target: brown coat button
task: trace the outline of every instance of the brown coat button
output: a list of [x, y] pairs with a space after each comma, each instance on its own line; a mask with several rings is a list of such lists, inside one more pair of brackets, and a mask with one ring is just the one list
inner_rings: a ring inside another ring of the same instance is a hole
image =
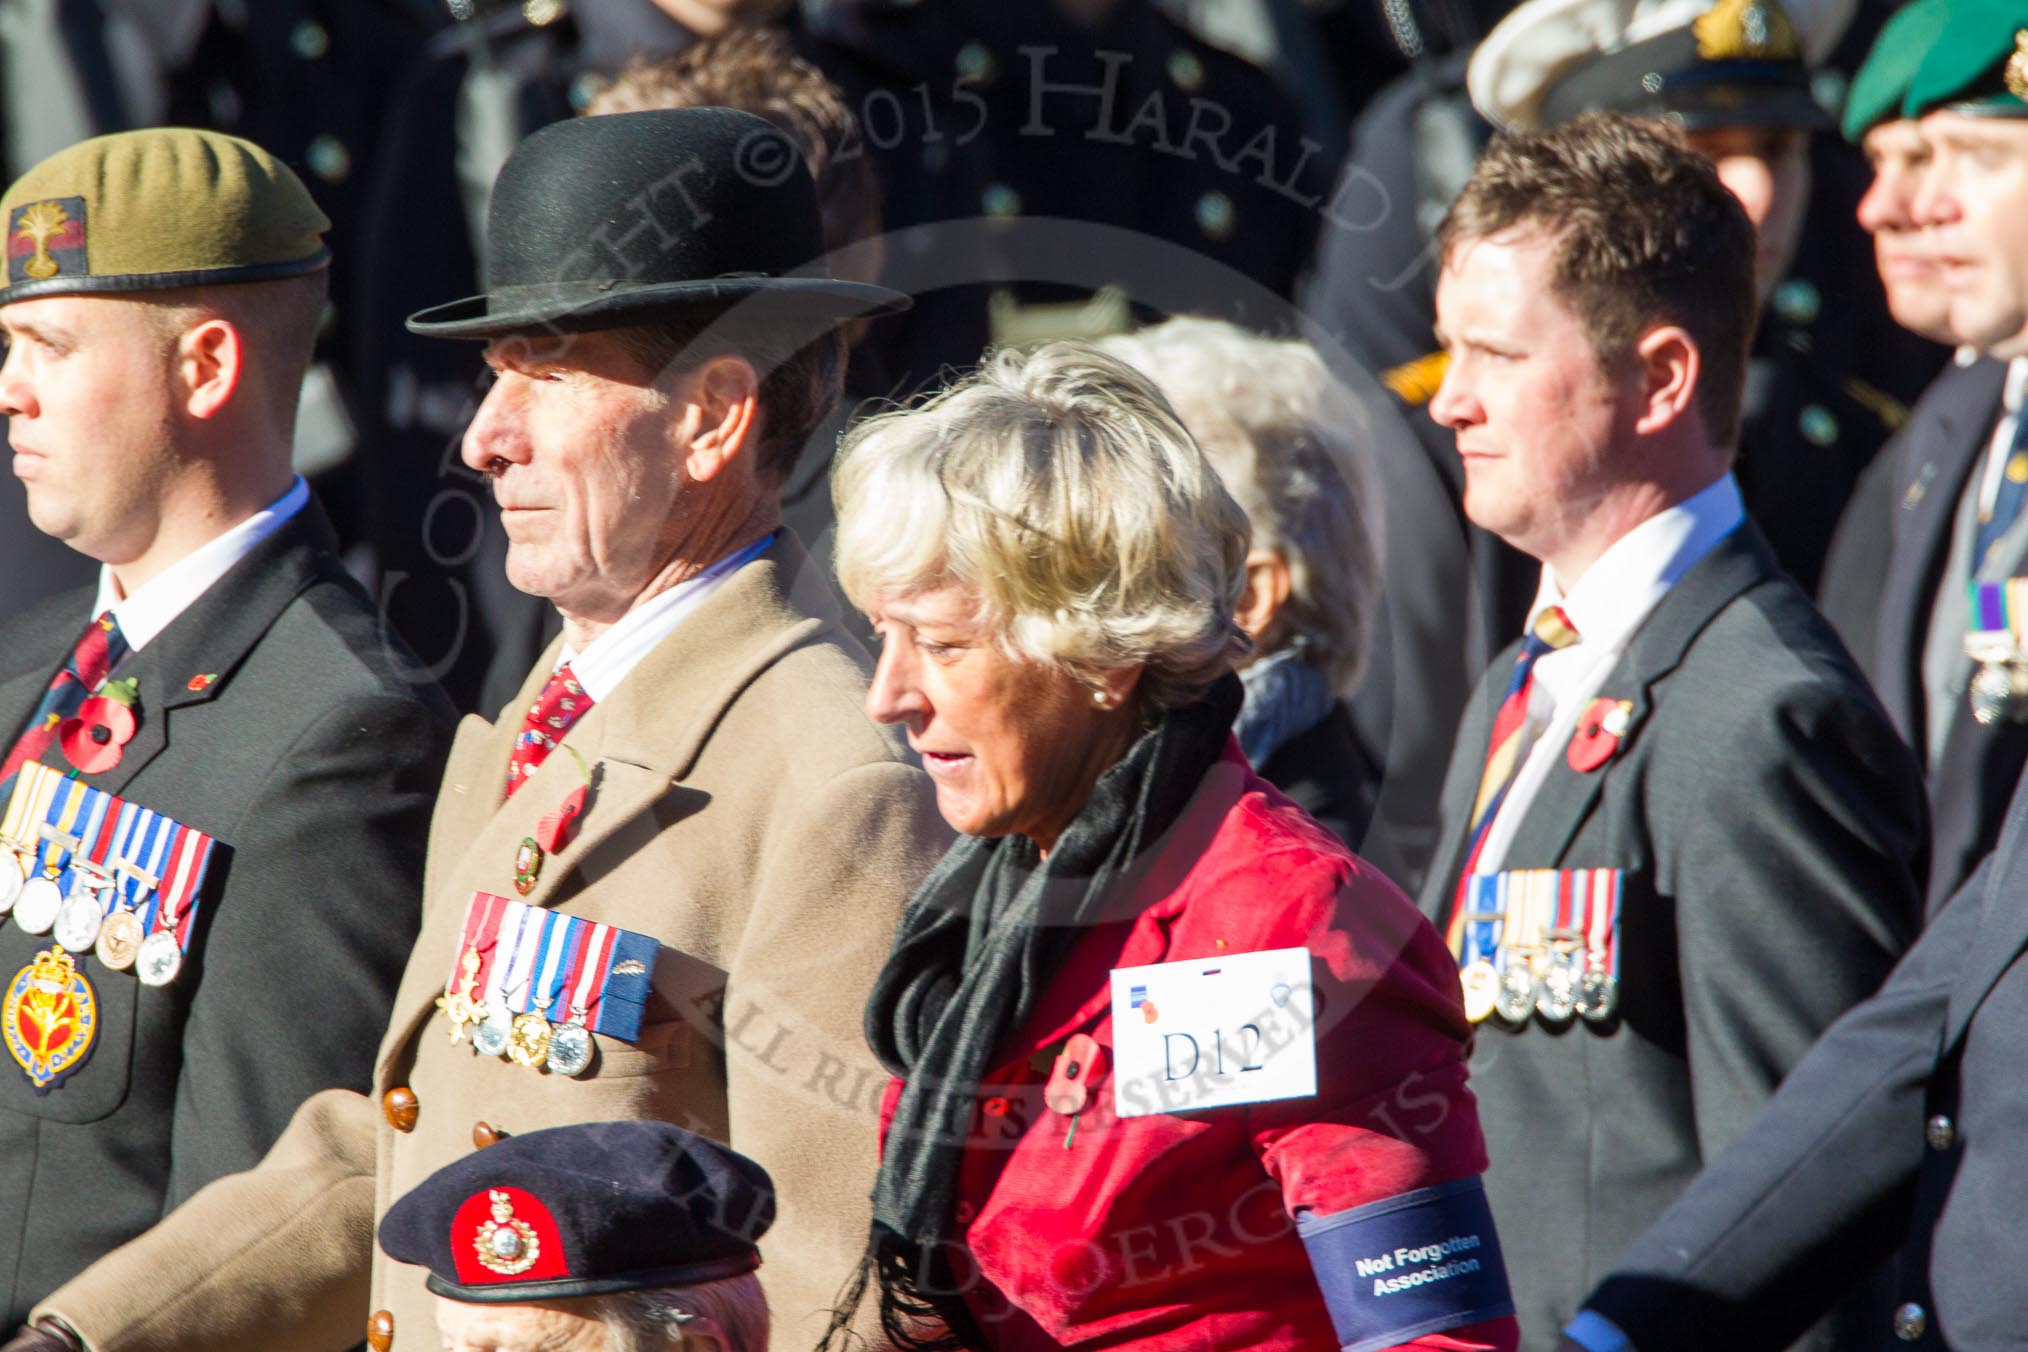
[[375, 1352], [387, 1352], [391, 1346], [394, 1334], [394, 1319], [390, 1312], [384, 1309], [374, 1313], [367, 1322], [366, 1339]]
[[474, 1124], [471, 1136], [475, 1148], [483, 1149], [496, 1143], [509, 1134], [481, 1120]]
[[416, 1125], [419, 1109], [419, 1101], [412, 1090], [406, 1086], [397, 1086], [387, 1091], [382, 1100], [383, 1114], [386, 1120], [395, 1130], [405, 1133], [411, 1132]]

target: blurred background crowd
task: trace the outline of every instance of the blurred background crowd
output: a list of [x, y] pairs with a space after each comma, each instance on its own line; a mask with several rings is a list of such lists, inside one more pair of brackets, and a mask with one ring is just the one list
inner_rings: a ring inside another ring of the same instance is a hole
[[[297, 431], [296, 461], [331, 513], [388, 630], [402, 637], [461, 709], [491, 712], [510, 696], [557, 623], [547, 607], [508, 588], [487, 485], [458, 461], [457, 442], [483, 388], [472, 353], [406, 333], [405, 314], [479, 290], [487, 188], [512, 146], [538, 126], [583, 113], [682, 103], [739, 103], [793, 128], [819, 179], [835, 270], [910, 291], [913, 311], [865, 323], [853, 351], [846, 411], [818, 432], [784, 498], [790, 522], [822, 554], [829, 526], [829, 449], [854, 411], [925, 390], [996, 344], [1108, 335], [1184, 312], [1311, 343], [1343, 385], [1320, 394], [1235, 401], [1235, 368], [1257, 389], [1275, 361], [1214, 332], [1171, 342], [1173, 398], [1232, 424], [1202, 439], [1255, 484], [1240, 491], [1292, 604], [1256, 615], [1265, 651], [1304, 645], [1326, 681], [1292, 694], [1308, 738], [1257, 728], [1249, 748], [1346, 836], [1411, 889], [1429, 857], [1441, 771], [1472, 682], [1522, 624], [1537, 566], [1465, 520], [1451, 434], [1426, 415], [1442, 372], [1432, 336], [1433, 228], [1492, 128], [1464, 87], [1467, 58], [1511, 7], [1500, 0], [710, 0], [29, 0], [0, 7], [0, 152], [8, 178], [85, 135], [162, 123], [211, 127], [255, 140], [298, 170], [332, 220], [333, 288]], [[1697, 136], [1761, 226], [1764, 318], [1755, 348], [1739, 474], [1747, 501], [1787, 568], [1838, 617], [1836, 590], [1876, 587], [1862, 560], [1823, 575], [1833, 528], [1868, 464], [1947, 354], [1890, 322], [1856, 208], [1869, 178], [1862, 154], [1828, 128], [1890, 5], [1792, 5], [1819, 123], [1773, 104], [1733, 109], [1734, 126]], [[19, 483], [0, 479], [0, 619], [93, 575], [93, 562], [27, 527]], [[1337, 466], [1351, 504], [1321, 502], [1305, 454]], [[1590, 23], [1639, 6], [1564, 6]]]

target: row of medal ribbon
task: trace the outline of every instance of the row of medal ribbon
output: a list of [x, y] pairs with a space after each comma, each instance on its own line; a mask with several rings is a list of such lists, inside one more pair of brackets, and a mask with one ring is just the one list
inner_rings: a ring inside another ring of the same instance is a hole
[[112, 970], [133, 969], [142, 984], [167, 986], [179, 974], [201, 904], [202, 888], [216, 844], [212, 836], [38, 763], [28, 763], [16, 774], [0, 823], [0, 859], [0, 912], [28, 934], [50, 935], [55, 944], [73, 955], [90, 952]]
[[1968, 583], [1970, 626], [1964, 641], [1965, 654], [1978, 666], [1968, 684], [1968, 697], [1975, 722], [1988, 727], [2004, 718], [2028, 722], [2028, 577], [2001, 581]]
[[1558, 1027], [1578, 1018], [1601, 1024], [1613, 1020], [1619, 1008], [1619, 936], [1623, 877], [1620, 869], [1519, 870], [1470, 877], [1452, 938], [1468, 1018], [1477, 1024], [1496, 1014], [1506, 1023], [1520, 1027], [1536, 1015]]
[[502, 1057], [525, 1067], [575, 1077], [591, 1067], [595, 1032], [629, 1042], [637, 1039], [659, 943], [649, 936], [478, 891], [468, 904], [456, 961], [437, 1005], [446, 1015], [453, 1045], [469, 1039], [477, 1054]]

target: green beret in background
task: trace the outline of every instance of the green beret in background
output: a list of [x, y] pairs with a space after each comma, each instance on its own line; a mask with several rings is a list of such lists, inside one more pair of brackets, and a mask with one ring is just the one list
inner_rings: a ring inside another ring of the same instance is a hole
[[1955, 0], [1945, 23], [1913, 74], [1903, 105], [1904, 115], [1916, 117], [1947, 106], [1951, 111], [1993, 116], [2028, 117], [2028, 0]]
[[142, 292], [195, 285], [263, 281], [311, 272], [329, 265], [330, 254], [321, 237], [330, 224], [291, 169], [255, 145], [225, 134], [186, 128], [152, 128], [92, 138], [58, 152], [22, 175], [0, 199], [0, 220], [5, 220], [7, 271], [0, 304], [50, 295]]
[[1846, 140], [1857, 143], [1877, 124], [1902, 117], [1902, 105], [1914, 75], [1946, 25], [1954, 0], [1917, 0], [1896, 10], [1883, 26], [1865, 60], [1853, 76], [1845, 102], [1841, 130]]

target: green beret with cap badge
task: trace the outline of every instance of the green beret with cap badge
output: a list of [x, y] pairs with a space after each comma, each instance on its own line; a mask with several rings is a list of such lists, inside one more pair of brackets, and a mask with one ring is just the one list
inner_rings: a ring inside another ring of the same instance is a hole
[[1846, 140], [1857, 143], [1876, 125], [1902, 117], [1902, 106], [1912, 79], [1948, 21], [1953, 0], [1917, 0], [1896, 10], [1883, 26], [1868, 55], [1851, 80], [1844, 105], [1841, 130]]
[[293, 171], [251, 142], [219, 133], [187, 128], [151, 128], [87, 139], [51, 156], [21, 176], [0, 200], [6, 231], [6, 275], [0, 305], [50, 295], [127, 294], [199, 285], [264, 281], [311, 272], [329, 266], [330, 254], [321, 237], [330, 224]]
[[2028, 117], [2028, 0], [1953, 0], [1947, 20], [1913, 75], [1902, 107], [1906, 116], [1916, 117], [1939, 110], [1983, 116]]

